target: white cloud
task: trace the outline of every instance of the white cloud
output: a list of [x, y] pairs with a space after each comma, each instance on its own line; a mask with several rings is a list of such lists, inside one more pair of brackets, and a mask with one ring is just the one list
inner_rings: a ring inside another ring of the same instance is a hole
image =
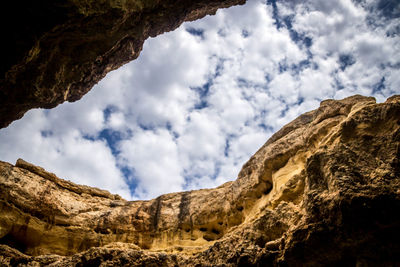
[[312, 99], [320, 99], [322, 100], [333, 96], [334, 90], [334, 84], [333, 77], [328, 73], [324, 73], [324, 69], [315, 70], [307, 69], [302, 74], [299, 82], [301, 85], [299, 90], [299, 94], [302, 98], [307, 99], [311, 98]]
[[108, 121], [108, 127], [113, 129], [117, 129], [118, 130], [123, 129], [126, 124], [124, 114], [121, 112], [112, 112]]
[[130, 140], [122, 141], [119, 146], [121, 153], [120, 157], [123, 164], [129, 166], [134, 169], [136, 182], [138, 185], [135, 191], [135, 196], [141, 198], [155, 197], [161, 194], [171, 192], [183, 190], [184, 179], [181, 175], [181, 168], [179, 163], [177, 147], [175, 142], [167, 130], [158, 130], [157, 132], [138, 130]]
[[362, 64], [370, 66], [372, 65], [379, 66], [380, 64], [384, 64], [388, 62], [392, 63], [392, 60], [396, 60], [391, 58], [392, 42], [386, 40], [380, 36], [375, 35], [370, 33], [359, 34], [355, 39], [354, 46], [355, 47], [354, 52]]
[[[110, 148], [101, 140], [93, 141], [83, 138], [82, 134], [77, 128], [72, 128], [62, 133], [54, 131], [57, 121], [53, 119], [55, 117], [46, 117], [43, 110], [32, 110], [24, 118], [14, 123], [9, 127], [0, 131], [1, 149], [1, 159], [11, 162], [15, 162], [17, 158], [21, 157], [30, 162], [43, 167], [47, 170], [55, 173], [58, 177], [70, 180], [76, 183], [99, 187], [120, 195], [126, 198], [131, 198], [129, 188], [116, 164], [116, 160], [111, 153]], [[89, 114], [87, 121], [92, 120]]]

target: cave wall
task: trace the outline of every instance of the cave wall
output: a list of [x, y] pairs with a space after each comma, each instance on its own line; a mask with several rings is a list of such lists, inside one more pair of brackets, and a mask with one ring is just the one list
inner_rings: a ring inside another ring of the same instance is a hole
[[13, 121], [22, 117], [27, 110], [34, 108], [52, 108], [66, 101], [72, 102], [78, 100], [109, 72], [138, 57], [146, 39], [175, 29], [185, 21], [192, 21], [216, 12], [220, 8], [225, 8], [239, 4], [244, 4], [245, 0], [80, 0], [67, 0], [61, 1], [42, 0], [38, 1], [10, 1], [1, 8], [1, 24], [3, 35], [3, 59], [0, 65], [0, 128], [6, 127]]
[[384, 103], [377, 104], [372, 97], [353, 96], [339, 101], [331, 100], [323, 101], [318, 109], [304, 114], [285, 126], [268, 140], [244, 165], [236, 180], [214, 188], [167, 194], [148, 201], [127, 201], [106, 191], [72, 183], [22, 160], [18, 160], [15, 165], [0, 161], [0, 265], [9, 266], [23, 265], [85, 266], [198, 266], [397, 266], [400, 262], [400, 160], [400, 96], [391, 97]]

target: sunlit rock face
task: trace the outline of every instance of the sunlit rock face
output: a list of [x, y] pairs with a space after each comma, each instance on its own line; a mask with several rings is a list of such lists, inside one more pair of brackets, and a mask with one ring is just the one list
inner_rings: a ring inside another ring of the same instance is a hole
[[313, 266], [394, 266], [400, 263], [400, 162], [400, 96], [391, 97], [384, 103], [377, 104], [371, 97], [354, 96], [339, 101], [329, 100], [323, 101], [318, 109], [304, 114], [285, 126], [268, 140], [243, 167], [237, 179], [217, 188], [167, 194], [149, 201], [127, 201], [104, 190], [74, 184], [19, 159], [15, 166], [4, 162], [0, 162], [0, 264], [8, 266], [35, 264], [59, 266], [137, 266]]
[[183, 1], [169, 0], [132, 0], [128, 1], [116, 0], [76, 0], [58, 1], [46, 0], [39, 3], [11, 1], [2, 7], [2, 24], [4, 56], [0, 64], [0, 128], [5, 127], [15, 120], [21, 118], [26, 111], [33, 108], [52, 108], [65, 101], [76, 101], [89, 91], [95, 84], [109, 72], [138, 57], [144, 41], [149, 37], [154, 37], [162, 33], [176, 29], [182, 22], [198, 19], [208, 14], [214, 14], [218, 9], [244, 3], [246, 0], [187, 0]]

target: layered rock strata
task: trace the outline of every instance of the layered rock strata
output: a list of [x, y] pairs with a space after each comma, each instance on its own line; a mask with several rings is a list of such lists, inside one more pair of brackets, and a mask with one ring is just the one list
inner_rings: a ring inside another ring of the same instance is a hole
[[0, 65], [0, 128], [5, 127], [14, 120], [21, 118], [26, 111], [33, 108], [52, 108], [65, 101], [76, 101], [89, 91], [95, 84], [109, 72], [132, 60], [137, 58], [146, 39], [177, 28], [182, 22], [196, 20], [208, 14], [214, 14], [218, 9], [244, 3], [245, 0], [74, 0], [58, 1], [44, 0], [40, 1], [9, 1], [1, 7], [1, 23], [3, 38], [3, 56]]
[[318, 109], [302, 115], [272, 136], [243, 167], [235, 181], [226, 183], [217, 188], [167, 194], [149, 201], [127, 201], [104, 190], [74, 184], [22, 160], [18, 160], [15, 166], [0, 161], [0, 265], [11, 266], [138, 266], [396, 266], [400, 263], [400, 116], [400, 96], [391, 97], [384, 103], [377, 104], [374, 98], [354, 96], [339, 101], [333, 100], [323, 101]]

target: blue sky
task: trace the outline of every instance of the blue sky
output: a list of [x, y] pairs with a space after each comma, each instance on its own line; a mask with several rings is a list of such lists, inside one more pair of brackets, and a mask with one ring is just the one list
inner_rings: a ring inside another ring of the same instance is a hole
[[371, 95], [382, 101], [394, 94], [400, 94], [400, 6], [398, 1], [342, 0], [329, 1], [319, 0], [301, 1], [249, 0], [246, 5], [218, 11], [216, 15], [185, 24], [175, 31], [147, 40], [142, 53], [138, 59], [110, 73], [77, 103], [67, 103], [51, 110], [34, 109], [7, 128], [0, 130], [0, 160], [14, 162], [20, 157], [74, 182], [103, 188], [129, 199], [149, 199], [164, 193], [217, 186], [227, 181], [234, 180], [241, 167], [273, 133], [302, 113], [317, 108], [321, 100], [329, 98], [340, 99], [354, 94]]

